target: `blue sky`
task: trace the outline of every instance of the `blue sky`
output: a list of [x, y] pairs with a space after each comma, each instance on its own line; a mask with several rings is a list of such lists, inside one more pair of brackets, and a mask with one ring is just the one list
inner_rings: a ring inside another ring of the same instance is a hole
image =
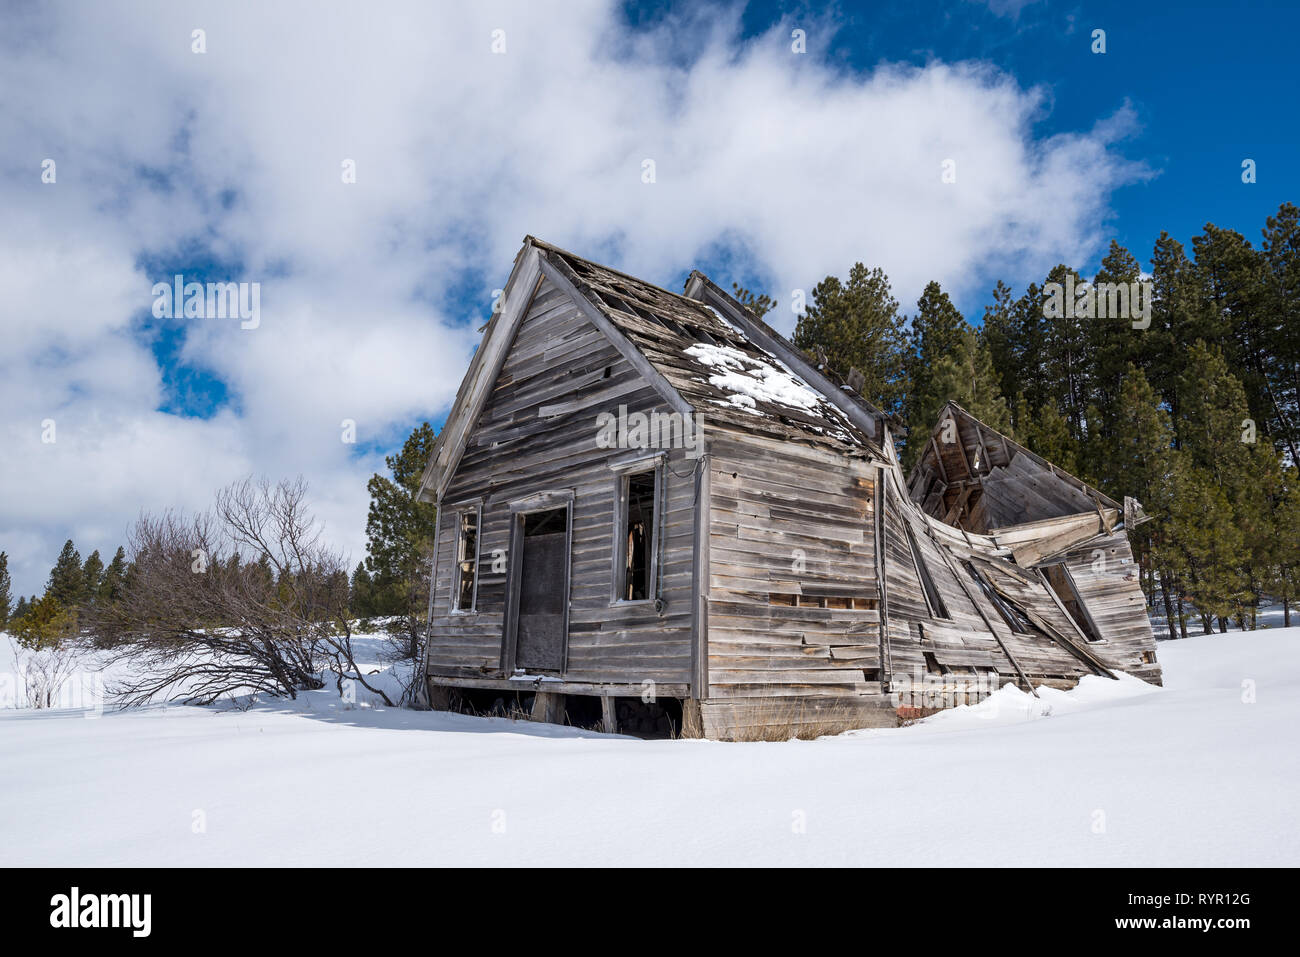
[[[1192, 3], [986, 3], [917, 1], [898, 3], [839, 3], [838, 28], [821, 53], [847, 71], [868, 72], [884, 60], [922, 66], [934, 61], [987, 60], [1027, 85], [1047, 88], [1051, 103], [1034, 127], [1034, 137], [1043, 138], [1103, 119], [1127, 104], [1135, 111], [1136, 127], [1120, 146], [1124, 155], [1149, 165], [1151, 177], [1113, 191], [1106, 231], [1145, 264], [1162, 229], [1187, 245], [1207, 222], [1236, 230], [1255, 243], [1265, 222], [1283, 202], [1300, 202], [1300, 72], [1296, 67], [1296, 38], [1300, 33], [1300, 5], [1286, 2]], [[744, 33], [758, 36], [793, 11], [796, 24], [805, 10], [814, 19], [821, 6], [756, 1], [744, 7]], [[634, 1], [625, 7], [629, 22], [643, 28], [690, 4]], [[956, 299], [970, 320], [977, 322], [989, 297], [970, 290]], [[1241, 163], [1247, 157], [1257, 162], [1257, 182], [1243, 185]], [[1025, 277], [989, 272], [984, 278], [989, 290], [999, 277], [1022, 287]], [[1106, 53], [1091, 52], [1093, 29], [1106, 30]], [[1070, 265], [1085, 272], [1096, 271], [1098, 255]], [[704, 263], [705, 272], [724, 264]]]
[[[468, 5], [396, 0], [361, 14], [352, 4], [291, 0], [270, 4], [208, 0], [47, 4], [19, 0], [0, 11], [0, 437], [0, 549], [9, 552], [17, 591], [38, 591], [64, 538], [111, 554], [141, 510], [204, 508], [214, 489], [246, 474], [308, 478], [318, 513], [354, 563], [364, 553], [365, 481], [419, 421], [442, 422], [522, 238], [529, 233], [676, 290], [692, 268], [776, 295], [775, 326], [791, 330], [790, 295], [860, 261], [884, 267], [906, 312], [931, 278], [976, 322], [998, 278], [1019, 290], [1061, 261], [1090, 272], [1115, 237], [1145, 262], [1161, 228], [1187, 243], [1208, 220], [1257, 240], [1266, 217], [1297, 197], [1294, 43], [1300, 15], [1281, 4], [1145, 5], [1037, 2], [852, 4], [537, 2], [494, 0]], [[263, 314], [255, 331], [225, 320], [154, 319], [150, 288], [180, 272], [190, 280], [258, 282]], [[1258, 183], [1241, 183], [1242, 159], [1257, 161]], [[1093, 29], [1106, 30], [1106, 54], [1091, 53]], [[957, 183], [941, 184], [940, 166], [955, 161]], [[794, 29], [806, 31], [806, 53], [791, 49]], [[44, 162], [57, 162], [57, 182], [42, 181]], [[57, 422], [57, 442], [42, 441], [44, 422]], [[343, 162], [355, 162], [355, 183], [339, 176]]]

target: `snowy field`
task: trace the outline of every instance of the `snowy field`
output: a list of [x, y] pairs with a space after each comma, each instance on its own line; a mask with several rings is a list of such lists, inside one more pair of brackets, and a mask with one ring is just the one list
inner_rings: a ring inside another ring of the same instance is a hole
[[[0, 865], [277, 865], [772, 864], [902, 866], [951, 865], [1299, 865], [1300, 839], [1294, 812], [1300, 767], [1300, 627], [1161, 642], [1166, 688], [1089, 677], [1072, 693], [1044, 691], [1041, 702], [1008, 687], [981, 705], [941, 714], [909, 728], [857, 732], [810, 742], [733, 744], [699, 741], [644, 741], [545, 725], [345, 705], [331, 691], [239, 709], [162, 706], [90, 717], [83, 711], [0, 710]], [[0, 638], [0, 673], [11, 668], [9, 642]]]

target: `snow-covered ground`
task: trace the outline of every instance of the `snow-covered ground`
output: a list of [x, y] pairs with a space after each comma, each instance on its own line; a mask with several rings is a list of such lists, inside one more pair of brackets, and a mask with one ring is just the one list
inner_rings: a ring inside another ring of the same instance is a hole
[[644, 741], [531, 723], [345, 705], [330, 691], [247, 710], [166, 706], [87, 717], [83, 711], [0, 711], [0, 865], [366, 865], [523, 864], [1130, 865], [1300, 865], [1300, 834], [1294, 812], [1300, 769], [1300, 627], [1194, 638], [1160, 645], [1166, 688], [1089, 677], [1072, 693], [1045, 691], [1040, 701], [1007, 687], [978, 707], [947, 712], [908, 728], [857, 732], [811, 742], [733, 744], [699, 741]]

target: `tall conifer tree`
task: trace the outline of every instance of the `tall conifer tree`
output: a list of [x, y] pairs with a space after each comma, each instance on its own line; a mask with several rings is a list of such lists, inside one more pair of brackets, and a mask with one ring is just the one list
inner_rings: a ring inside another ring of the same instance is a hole
[[843, 377], [855, 368], [864, 375], [863, 397], [887, 413], [900, 414], [907, 389], [904, 331], [887, 277], [879, 267], [869, 270], [860, 262], [852, 266], [847, 283], [829, 275], [813, 289], [811, 305], [797, 323], [793, 339], [795, 345], [811, 355], [824, 354], [827, 364]]
[[92, 604], [97, 601], [104, 571], [104, 566], [98, 550], [94, 550], [86, 559], [82, 568], [83, 586], [80, 600], [81, 604]]
[[1300, 466], [1300, 208], [1287, 202], [1281, 206], [1277, 215], [1267, 219], [1262, 247], [1265, 269], [1266, 323], [1262, 333], [1269, 362], [1268, 373], [1278, 417], [1278, 440], [1294, 465]]
[[11, 589], [11, 580], [8, 568], [8, 557], [6, 552], [0, 550], [0, 629], [6, 625], [10, 617], [12, 600]]
[[414, 654], [419, 631], [419, 621], [426, 611], [428, 567], [435, 534], [436, 506], [416, 500], [421, 479], [436, 437], [431, 426], [425, 422], [412, 432], [399, 452], [385, 458], [392, 477], [375, 474], [367, 485], [371, 498], [366, 527], [368, 556], [365, 563], [373, 582], [374, 613], [405, 617], [409, 652]]
[[73, 608], [79, 604], [84, 594], [84, 575], [81, 557], [70, 538], [65, 543], [47, 580], [46, 595], [50, 595], [64, 608]]

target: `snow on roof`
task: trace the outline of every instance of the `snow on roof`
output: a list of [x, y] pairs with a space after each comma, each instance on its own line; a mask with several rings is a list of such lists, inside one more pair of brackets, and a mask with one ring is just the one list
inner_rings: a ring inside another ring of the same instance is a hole
[[734, 406], [757, 414], [756, 402], [760, 401], [810, 411], [816, 408], [822, 400], [821, 396], [776, 358], [765, 356], [761, 358], [743, 353], [733, 347], [698, 343], [687, 348], [685, 352], [703, 365], [717, 371], [707, 377], [711, 385], [732, 394], [727, 400]]
[[556, 268], [567, 275], [578, 290], [637, 348], [682, 398], [700, 412], [707, 411], [715, 423], [835, 448], [876, 449], [876, 443], [824, 394], [708, 304], [663, 289], [533, 239]]

